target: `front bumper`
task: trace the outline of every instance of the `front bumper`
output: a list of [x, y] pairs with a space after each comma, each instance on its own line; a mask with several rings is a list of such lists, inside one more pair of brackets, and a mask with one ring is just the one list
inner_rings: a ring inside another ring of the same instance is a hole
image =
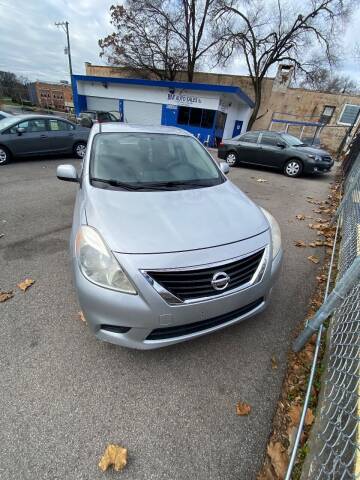
[[330, 172], [334, 164], [334, 163], [333, 159], [331, 162], [327, 162], [323, 161], [319, 162], [320, 161], [307, 161], [304, 166], [304, 173], [323, 173]]
[[[269, 260], [262, 279], [259, 283], [244, 289], [189, 304], [169, 305], [145, 279], [140, 272], [141, 268], [152, 268], [156, 265], [163, 267], [176, 261], [176, 266], [202, 265], [211, 258], [213, 263], [233, 257], [236, 249], [239, 253], [238, 243], [230, 246], [213, 248], [202, 251], [144, 256], [115, 254], [121, 264], [131, 277], [139, 293], [138, 295], [125, 294], [100, 287], [88, 281], [82, 274], [75, 258], [73, 258], [75, 281], [81, 307], [90, 328], [99, 339], [126, 347], [146, 350], [167, 346], [207, 334], [238, 322], [263, 311], [268, 303], [271, 288], [279, 272], [282, 260], [282, 252], [279, 253], [273, 261]], [[269, 234], [266, 232], [257, 238], [241, 242], [241, 250], [250, 248], [251, 242], [254, 250], [269, 243]], [[200, 322], [204, 322], [200, 331], [191, 327]], [[121, 333], [116, 330], [120, 327], [128, 327], [128, 331]], [[178, 326], [187, 326], [184, 333]]]

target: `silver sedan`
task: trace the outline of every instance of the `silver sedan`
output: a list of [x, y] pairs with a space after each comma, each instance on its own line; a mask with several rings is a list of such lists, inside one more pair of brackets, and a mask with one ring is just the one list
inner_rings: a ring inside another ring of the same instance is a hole
[[198, 140], [183, 130], [166, 127], [142, 127], [123, 124], [94, 124], [90, 134], [87, 150], [80, 175], [71, 164], [59, 166], [57, 172], [58, 179], [79, 183], [74, 213], [71, 240], [71, 253], [77, 291], [82, 310], [89, 326], [99, 339], [136, 349], [152, 349], [195, 338], [231, 325], [263, 311], [268, 303], [271, 289], [280, 269], [282, 254], [280, 230], [276, 220], [267, 212], [256, 205], [225, 176], [229, 168], [226, 163], [217, 164]]

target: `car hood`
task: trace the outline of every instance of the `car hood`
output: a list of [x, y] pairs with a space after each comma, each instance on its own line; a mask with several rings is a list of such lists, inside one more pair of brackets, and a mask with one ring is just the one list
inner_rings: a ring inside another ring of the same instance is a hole
[[137, 254], [150, 253], [163, 253], [201, 249], [237, 242], [257, 235], [269, 229], [268, 223], [260, 209], [234, 185], [229, 180], [220, 185], [206, 188], [176, 191], [133, 192], [92, 187], [89, 183], [85, 187], [85, 210], [88, 224], [98, 230], [112, 251]]
[[330, 156], [330, 154], [326, 151], [322, 149], [314, 147], [308, 146], [306, 147], [291, 147], [294, 149], [305, 154], [317, 155], [324, 156]]

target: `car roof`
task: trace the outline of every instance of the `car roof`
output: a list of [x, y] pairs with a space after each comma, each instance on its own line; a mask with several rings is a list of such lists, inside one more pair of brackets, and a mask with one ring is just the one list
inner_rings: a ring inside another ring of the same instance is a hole
[[124, 123], [118, 122], [108, 122], [106, 123], [96, 124], [92, 127], [96, 130], [96, 133], [101, 132], [110, 133], [117, 132], [148, 133], [171, 134], [175, 135], [192, 136], [192, 134], [180, 128], [175, 127], [163, 126], [158, 126], [131, 124]]

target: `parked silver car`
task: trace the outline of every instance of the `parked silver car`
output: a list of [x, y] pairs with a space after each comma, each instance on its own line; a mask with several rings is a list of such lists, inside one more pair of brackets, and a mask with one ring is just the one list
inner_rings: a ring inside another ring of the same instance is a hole
[[89, 137], [88, 147], [80, 175], [72, 165], [60, 165], [57, 170], [58, 179], [79, 182], [75, 206], [71, 239], [71, 252], [76, 286], [81, 307], [88, 324], [99, 339], [132, 348], [149, 349], [165, 346], [197, 337], [236, 323], [262, 311], [268, 303], [271, 289], [280, 267], [282, 254], [280, 230], [276, 220], [267, 212], [258, 207], [225, 176], [229, 168], [226, 163], [217, 164], [198, 140], [183, 130], [166, 127], [144, 127], [118, 123], [94, 124]]
[[12, 157], [24, 157], [54, 154], [73, 154], [79, 158], [83, 158], [86, 150], [87, 139], [89, 135], [90, 129], [72, 123], [60, 117], [45, 115], [18, 115], [16, 116], [10, 116], [0, 120], [0, 166], [4, 165], [10, 161]]

